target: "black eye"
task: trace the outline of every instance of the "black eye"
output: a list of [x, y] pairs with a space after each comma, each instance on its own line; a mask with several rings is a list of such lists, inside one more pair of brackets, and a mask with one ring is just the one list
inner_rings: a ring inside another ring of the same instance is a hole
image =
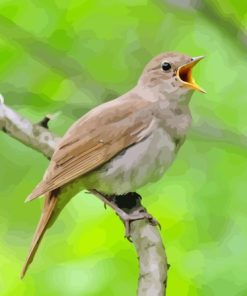
[[165, 71], [167, 71], [171, 69], [171, 64], [167, 62], [164, 62], [162, 65], [162, 69]]

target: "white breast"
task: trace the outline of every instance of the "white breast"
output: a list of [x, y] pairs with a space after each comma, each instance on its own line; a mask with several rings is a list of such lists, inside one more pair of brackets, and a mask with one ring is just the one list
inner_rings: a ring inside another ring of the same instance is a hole
[[152, 134], [140, 142], [126, 149], [115, 157], [110, 161], [99, 169], [94, 172], [89, 174], [84, 180], [84, 183], [87, 188], [94, 188], [102, 192], [109, 194], [122, 194], [133, 191], [149, 182], [157, 181], [164, 173], [173, 161], [175, 154], [175, 144], [167, 132], [162, 128], [156, 128]]

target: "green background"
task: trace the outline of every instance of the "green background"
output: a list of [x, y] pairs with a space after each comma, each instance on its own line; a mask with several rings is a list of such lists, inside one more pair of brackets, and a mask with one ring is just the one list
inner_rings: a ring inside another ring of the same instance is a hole
[[[14, 1], [0, 0], [0, 90], [7, 104], [34, 122], [38, 122], [45, 114], [60, 111], [60, 115], [50, 123], [50, 129], [61, 136], [74, 120], [98, 104], [114, 98], [134, 86], [145, 64], [156, 54], [170, 50], [181, 51], [192, 56], [205, 55], [205, 59], [196, 67], [194, 75], [201, 86], [207, 90], [208, 94], [194, 93], [191, 105], [194, 121], [192, 130], [176, 161], [165, 177], [156, 183], [147, 185], [139, 191], [143, 197], [143, 203], [162, 225], [162, 233], [171, 267], [169, 271], [168, 296], [213, 296], [247, 296], [247, 173], [246, 166], [247, 100], [246, 96], [247, 34], [244, 30], [247, 24], [247, 4], [243, 1], [195, 1], [194, 7], [187, 1], [146, 1], [142, 0], [90, 1], [72, 0]], [[78, 194], [64, 211], [53, 228], [49, 230], [25, 279], [19, 281], [19, 274], [42, 207], [42, 199], [24, 205], [24, 199], [42, 177], [48, 162], [43, 156], [0, 132], [0, 295], [70, 296], [79, 295], [135, 295], [137, 285], [138, 269], [136, 254], [133, 246], [123, 238], [123, 225], [110, 209], [104, 210], [102, 203], [92, 196], [82, 193]]]

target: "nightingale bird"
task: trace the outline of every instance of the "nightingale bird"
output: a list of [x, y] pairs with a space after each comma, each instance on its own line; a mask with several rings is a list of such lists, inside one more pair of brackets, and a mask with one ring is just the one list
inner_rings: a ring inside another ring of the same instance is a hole
[[[30, 201], [42, 195], [45, 196], [44, 207], [25, 263], [21, 275], [23, 279], [29, 265], [32, 261], [41, 240], [45, 232], [54, 222], [65, 205], [80, 191], [85, 189], [94, 193], [105, 202], [113, 207], [122, 219], [126, 220], [127, 214], [122, 212], [111, 204], [109, 197], [127, 194], [150, 182], [158, 181], [174, 160], [179, 149], [183, 143], [191, 123], [191, 114], [189, 108], [190, 99], [194, 90], [205, 92], [195, 81], [192, 76], [192, 69], [204, 56], [190, 57], [180, 53], [171, 52], [160, 54], [152, 59], [145, 67], [136, 85], [130, 91], [111, 101], [102, 104], [96, 107], [83, 116], [70, 127], [57, 146], [42, 180], [27, 198], [26, 201]], [[137, 219], [146, 218], [145, 213], [142, 217], [128, 217], [128, 219]]]

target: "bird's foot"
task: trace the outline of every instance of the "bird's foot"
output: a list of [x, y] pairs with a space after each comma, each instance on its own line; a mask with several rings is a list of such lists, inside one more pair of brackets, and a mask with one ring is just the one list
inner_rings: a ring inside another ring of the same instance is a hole
[[117, 214], [120, 218], [124, 224], [125, 228], [125, 238], [126, 238], [131, 242], [132, 242], [131, 237], [131, 222], [144, 219], [148, 221], [151, 225], [156, 226], [158, 226], [161, 230], [161, 226], [160, 224], [153, 216], [148, 213], [143, 209], [140, 209], [142, 210], [131, 212], [133, 213], [127, 213], [123, 211], [121, 212], [123, 213], [117, 213]]
[[140, 204], [141, 197], [138, 193], [132, 192], [122, 195], [114, 195], [108, 196], [92, 188], [89, 192], [93, 194], [102, 200], [105, 206], [107, 205], [112, 208], [115, 212], [120, 218], [124, 224], [125, 228], [125, 237], [131, 242], [131, 222], [144, 219], [148, 221], [152, 225], [161, 227], [160, 223], [148, 213], [144, 207]]

